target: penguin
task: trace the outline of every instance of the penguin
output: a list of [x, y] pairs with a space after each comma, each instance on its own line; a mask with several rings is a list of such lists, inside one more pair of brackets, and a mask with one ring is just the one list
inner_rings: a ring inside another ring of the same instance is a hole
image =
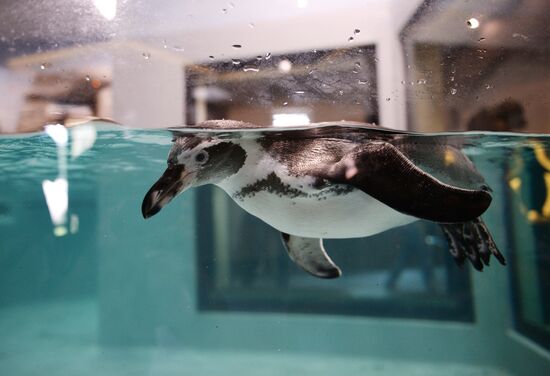
[[279, 231], [285, 248], [291, 260], [311, 275], [322, 278], [338, 278], [342, 271], [330, 258], [323, 246], [323, 239], [368, 237], [419, 220], [433, 221], [440, 225], [449, 245], [449, 249], [457, 264], [461, 267], [467, 258], [478, 271], [489, 265], [491, 255], [505, 266], [505, 259], [498, 249], [488, 229], [480, 217], [489, 208], [492, 198], [490, 189], [471, 161], [457, 147], [450, 145], [440, 138], [423, 136], [412, 132], [398, 131], [362, 123], [344, 122], [311, 124], [306, 126], [276, 128], [229, 120], [210, 120], [194, 126], [169, 129], [174, 136], [165, 171], [144, 196], [141, 209], [144, 218], [149, 218], [157, 213], [176, 196], [191, 187], [213, 184], [221, 188], [243, 209]]

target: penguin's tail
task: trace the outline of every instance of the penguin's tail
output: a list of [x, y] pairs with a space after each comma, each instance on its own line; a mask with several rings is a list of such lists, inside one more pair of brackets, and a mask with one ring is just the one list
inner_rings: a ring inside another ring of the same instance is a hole
[[490, 256], [494, 256], [502, 265], [506, 265], [506, 261], [504, 257], [498, 249], [489, 231], [480, 217], [476, 219], [468, 222], [458, 223], [440, 223], [441, 226], [449, 245], [450, 252], [459, 266], [463, 266], [466, 257], [477, 271], [482, 271], [484, 266], [489, 266]]

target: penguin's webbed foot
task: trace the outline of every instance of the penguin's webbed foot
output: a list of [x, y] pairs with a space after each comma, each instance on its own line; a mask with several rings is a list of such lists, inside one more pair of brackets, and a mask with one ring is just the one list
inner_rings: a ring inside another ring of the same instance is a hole
[[484, 266], [489, 266], [490, 258], [492, 254], [502, 265], [506, 265], [505, 259], [498, 249], [493, 239], [486, 226], [480, 217], [472, 221], [461, 223], [451, 223], [453, 224], [444, 223], [440, 224], [447, 239], [450, 252], [459, 266], [463, 266], [466, 257], [477, 271], [482, 271]]

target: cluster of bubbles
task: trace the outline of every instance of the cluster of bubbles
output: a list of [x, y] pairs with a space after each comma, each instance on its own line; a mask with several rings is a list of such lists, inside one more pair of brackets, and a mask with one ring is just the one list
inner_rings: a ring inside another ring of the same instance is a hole
[[348, 42], [352, 42], [354, 40], [356, 35], [360, 33], [360, 29], [354, 29], [353, 34], [353, 36], [351, 36], [348, 38]]

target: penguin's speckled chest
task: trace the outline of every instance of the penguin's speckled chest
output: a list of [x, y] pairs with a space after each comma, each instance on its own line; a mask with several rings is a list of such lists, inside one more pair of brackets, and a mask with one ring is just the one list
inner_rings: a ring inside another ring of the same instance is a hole
[[344, 195], [354, 190], [352, 186], [338, 185], [329, 185], [325, 182], [320, 181], [312, 177], [305, 177], [302, 179], [295, 177], [291, 178], [286, 175], [285, 183], [275, 172], [271, 172], [265, 177], [243, 187], [239, 190], [233, 193], [232, 197], [236, 200], [244, 201], [250, 199], [259, 193], [266, 192], [270, 194], [275, 195], [282, 199], [293, 199], [302, 198], [320, 201], [325, 200], [330, 196], [335, 196]]

